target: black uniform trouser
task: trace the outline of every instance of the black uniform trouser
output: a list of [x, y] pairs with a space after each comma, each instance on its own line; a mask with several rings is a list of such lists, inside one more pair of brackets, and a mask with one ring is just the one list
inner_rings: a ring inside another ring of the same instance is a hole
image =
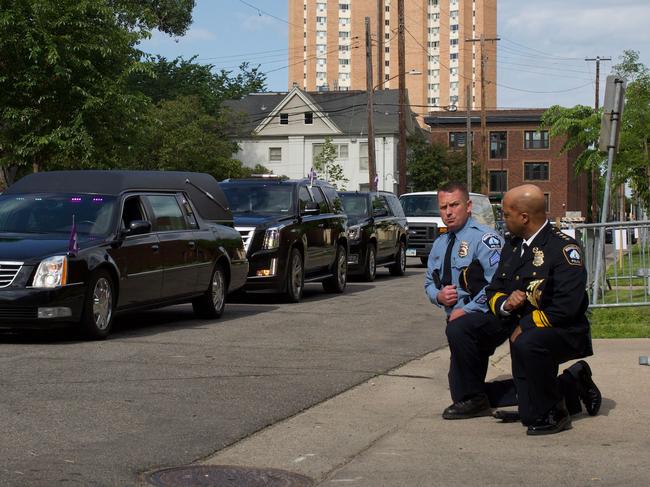
[[566, 331], [560, 328], [535, 328], [525, 331], [510, 345], [514, 383], [517, 391], [521, 421], [526, 425], [543, 416], [551, 409], [564, 399], [568, 410], [570, 414], [576, 414], [582, 410], [577, 391], [577, 380], [566, 370], [558, 377], [558, 370], [559, 364], [580, 357], [575, 349], [567, 339]]
[[[489, 359], [497, 347], [510, 337], [511, 329], [491, 314], [478, 312], [467, 314], [448, 323], [446, 328], [446, 332], [451, 354], [450, 366], [448, 378], [452, 401], [457, 402], [481, 393], [486, 393], [493, 408], [520, 405], [521, 422], [531, 422], [530, 415], [537, 414], [533, 419], [545, 413], [563, 397], [570, 414], [578, 414], [582, 409], [577, 393], [576, 379], [567, 370], [557, 378], [558, 364], [575, 357], [574, 350], [563, 343], [554, 348], [568, 347], [569, 357], [558, 361], [551, 361], [552, 367], [553, 398], [561, 397], [546, 408], [549, 401], [545, 397], [539, 407], [530, 407], [537, 402], [534, 398], [530, 397], [529, 382], [537, 382], [542, 369], [534, 370], [531, 376], [526, 375], [526, 363], [529, 367], [538, 362], [534, 359], [536, 346], [531, 347], [535, 334], [527, 332], [521, 335], [511, 347], [513, 374], [516, 378], [485, 383]], [[523, 388], [525, 398], [523, 408], [520, 403], [521, 393], [517, 394], [517, 386]], [[549, 383], [548, 373], [544, 377], [542, 384]], [[556, 358], [563, 358], [560, 353]], [[538, 387], [532, 387], [536, 392]], [[543, 330], [557, 330], [548, 328]]]
[[446, 332], [451, 354], [450, 367], [448, 377], [451, 396], [454, 403], [467, 399], [479, 393], [486, 393], [493, 407], [516, 405], [516, 397], [512, 380], [504, 381], [497, 381], [486, 384], [485, 379], [490, 357], [498, 346], [504, 342], [510, 335], [509, 329], [493, 315], [474, 311], [447, 323]]

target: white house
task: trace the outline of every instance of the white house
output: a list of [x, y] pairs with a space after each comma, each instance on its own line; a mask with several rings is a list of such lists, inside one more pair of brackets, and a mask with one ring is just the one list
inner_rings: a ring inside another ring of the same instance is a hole
[[[240, 100], [226, 102], [226, 106], [243, 115], [248, 123], [249, 137], [238, 139], [240, 150], [233, 156], [246, 166], [251, 167], [261, 163], [275, 174], [296, 178], [306, 177], [312, 168], [314, 156], [318, 154], [326, 138], [330, 136], [338, 152], [338, 161], [344, 169], [345, 175], [349, 180], [346, 190], [365, 190], [369, 189], [367, 112], [367, 95], [365, 91], [306, 92], [295, 87], [287, 93], [257, 93], [249, 95]], [[374, 92], [374, 123], [376, 166], [379, 189], [396, 192], [399, 178], [397, 152], [399, 139], [398, 124], [398, 90], [382, 90]], [[419, 130], [410, 110], [407, 119], [407, 131]]]

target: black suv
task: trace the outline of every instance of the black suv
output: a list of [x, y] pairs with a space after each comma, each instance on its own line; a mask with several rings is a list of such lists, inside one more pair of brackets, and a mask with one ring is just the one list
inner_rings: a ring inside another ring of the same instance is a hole
[[386, 265], [391, 275], [401, 276], [405, 274], [406, 260], [406, 251], [408, 230], [407, 221], [398, 199], [393, 193], [381, 191], [382, 192], [339, 192], [349, 223], [348, 233], [349, 247], [348, 265], [350, 274], [361, 274], [366, 281], [371, 281], [375, 279], [377, 265]]
[[323, 181], [293, 180], [266, 177], [223, 181], [220, 185], [227, 198], [234, 217], [235, 227], [242, 236], [250, 266], [245, 290], [270, 289], [284, 293], [290, 302], [297, 302], [301, 299], [305, 282], [321, 281], [325, 290], [329, 292], [341, 293], [345, 290], [347, 279], [347, 219], [335, 188]]

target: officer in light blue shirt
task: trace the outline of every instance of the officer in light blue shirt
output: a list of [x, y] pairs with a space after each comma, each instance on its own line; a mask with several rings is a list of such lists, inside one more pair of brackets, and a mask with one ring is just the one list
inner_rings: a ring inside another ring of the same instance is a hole
[[[499, 262], [501, 249], [503, 245], [502, 238], [492, 229], [475, 221], [472, 217], [468, 217], [462, 228], [454, 232], [450, 231], [438, 238], [434, 243], [428, 259], [427, 272], [425, 278], [425, 290], [432, 303], [444, 309], [449, 317], [454, 310], [461, 310], [465, 313], [476, 312], [488, 313], [485, 288], [492, 278]], [[444, 286], [441, 285], [444, 275], [444, 261], [448, 245], [453, 238], [450, 260], [451, 268], [450, 284], [455, 286], [456, 302], [449, 307], [438, 301], [438, 295]], [[473, 273], [479, 273], [483, 276], [482, 287], [480, 281]], [[461, 280], [476, 277], [476, 282], [466, 282]], [[477, 284], [476, 288], [467, 287], [467, 284]], [[454, 313], [454, 318], [458, 317], [458, 313]]]
[[503, 244], [502, 238], [492, 229], [478, 223], [471, 217], [472, 204], [466, 187], [458, 183], [449, 183], [438, 190], [438, 201], [441, 217], [447, 228], [447, 233], [436, 239], [429, 256], [424, 286], [426, 294], [432, 303], [444, 309], [447, 315], [446, 333], [451, 353], [449, 384], [453, 404], [443, 411], [443, 419], [463, 419], [492, 414], [492, 408], [516, 403], [512, 381], [485, 383], [489, 357], [493, 354], [495, 349], [509, 337], [509, 331], [488, 310], [485, 289], [497, 269]]

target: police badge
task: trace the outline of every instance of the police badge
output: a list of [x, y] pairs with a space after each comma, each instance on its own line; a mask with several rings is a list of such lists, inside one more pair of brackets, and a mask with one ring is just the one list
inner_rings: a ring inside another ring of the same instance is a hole
[[468, 254], [469, 247], [469, 243], [466, 241], [461, 241], [458, 252], [458, 256], [461, 258], [466, 257]]
[[536, 247], [535, 246], [532, 250], [532, 251], [534, 255], [533, 260], [533, 265], [537, 267], [541, 266], [544, 262], [544, 255], [543, 251]]

